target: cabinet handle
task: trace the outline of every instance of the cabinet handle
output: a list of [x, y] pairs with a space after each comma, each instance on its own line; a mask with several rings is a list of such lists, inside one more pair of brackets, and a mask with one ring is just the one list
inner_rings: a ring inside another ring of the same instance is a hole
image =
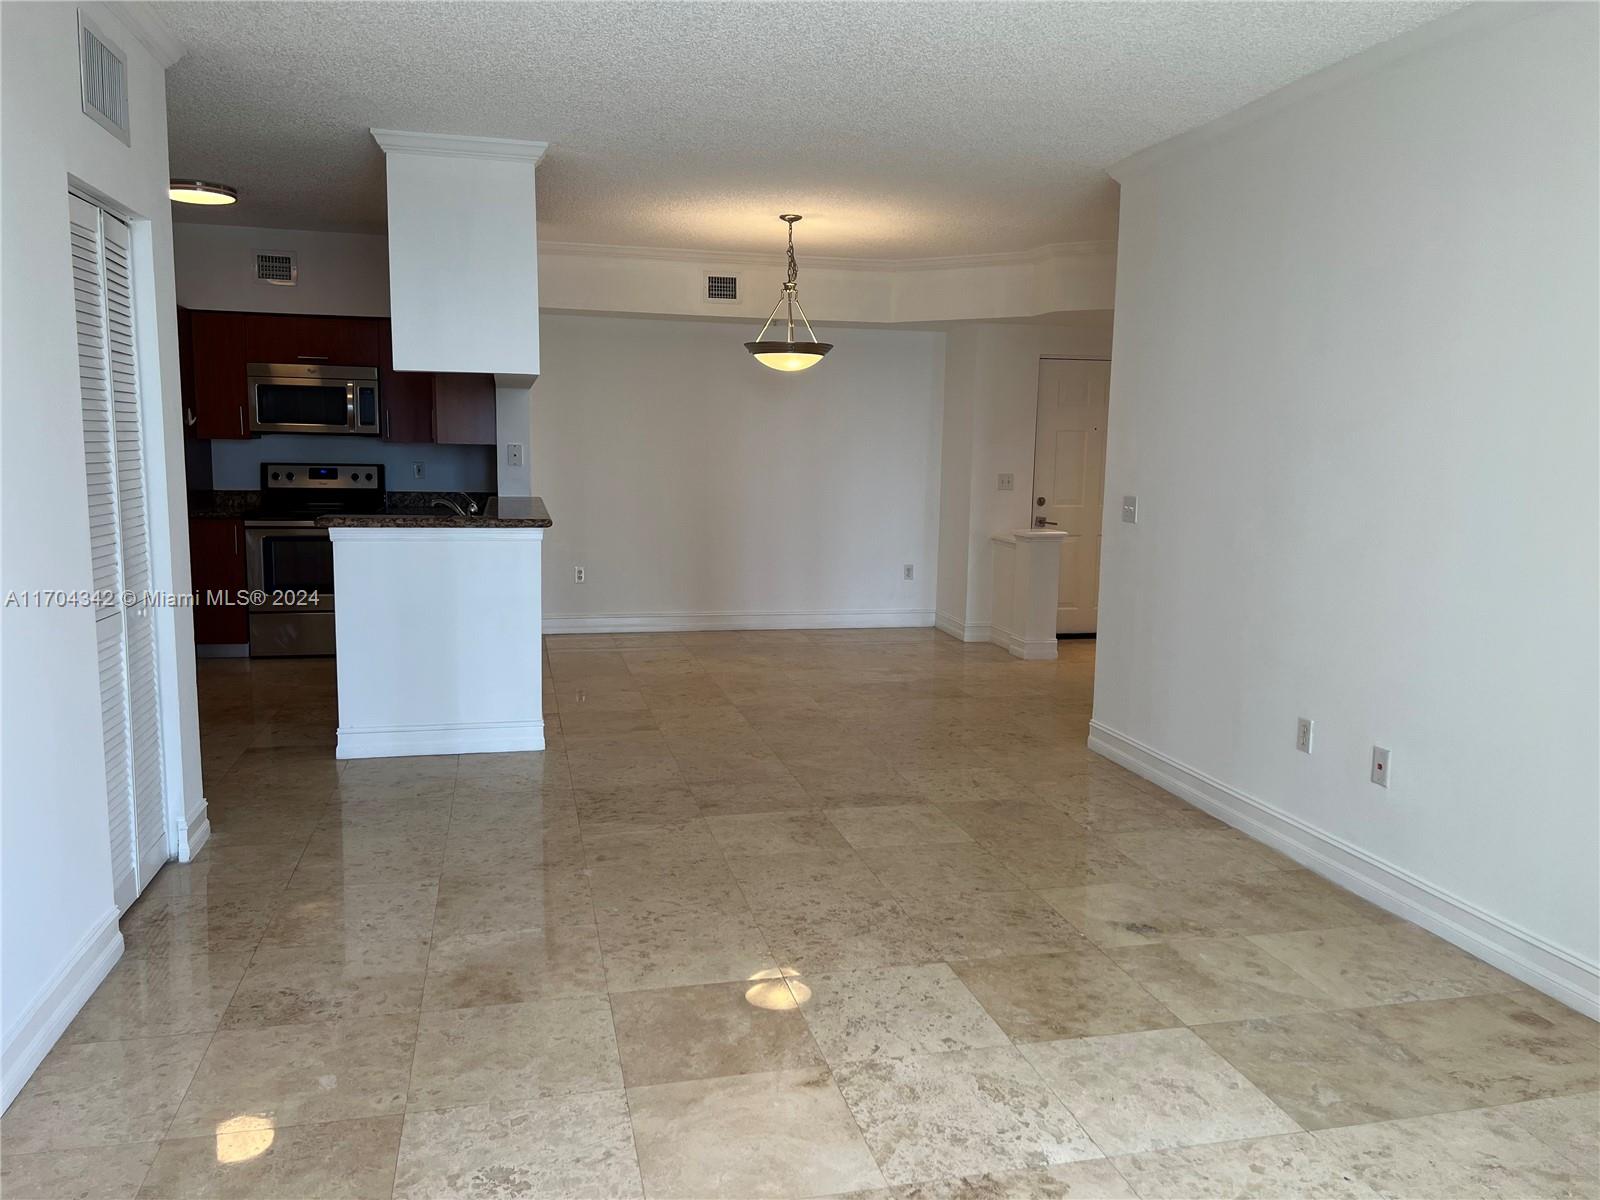
[[328, 356], [296, 355], [297, 361], [309, 361], [324, 362], [328, 361]]
[[192, 427], [197, 424], [197, 418], [192, 409], [185, 409], [185, 426]]
[[386, 411], [384, 414], [384, 429], [383, 436], [386, 440], [390, 438], [391, 429], [390, 414]]
[[238, 526], [234, 524], [231, 528], [233, 553], [238, 554]]
[[238, 418], [240, 437], [246, 436], [244, 410], [242, 407], [238, 409]]

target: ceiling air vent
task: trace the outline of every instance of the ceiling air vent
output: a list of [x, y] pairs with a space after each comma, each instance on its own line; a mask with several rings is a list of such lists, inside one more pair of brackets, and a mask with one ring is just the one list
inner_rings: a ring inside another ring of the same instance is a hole
[[296, 256], [292, 253], [276, 251], [256, 251], [255, 256], [255, 278], [257, 282], [283, 286], [295, 286], [297, 282]]
[[706, 273], [704, 299], [709, 302], [732, 303], [738, 301], [738, 277], [733, 275], [723, 275]]
[[79, 34], [80, 87], [83, 112], [125, 144], [131, 145], [129, 114], [127, 58], [80, 10], [78, 14]]

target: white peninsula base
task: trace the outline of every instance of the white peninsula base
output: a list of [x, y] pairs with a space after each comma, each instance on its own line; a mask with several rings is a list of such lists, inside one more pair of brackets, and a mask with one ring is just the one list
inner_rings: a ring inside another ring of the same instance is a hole
[[336, 658], [339, 721], [336, 756], [341, 759], [542, 750], [545, 745], [541, 689], [541, 580], [542, 528], [439, 525], [419, 527], [331, 527], [336, 591]]

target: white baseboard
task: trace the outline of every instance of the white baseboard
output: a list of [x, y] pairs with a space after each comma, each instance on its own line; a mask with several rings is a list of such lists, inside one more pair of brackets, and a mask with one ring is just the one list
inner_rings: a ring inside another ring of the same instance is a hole
[[79, 942], [58, 971], [4, 1034], [4, 1047], [0, 1054], [0, 1109], [7, 1108], [52, 1047], [122, 955], [123, 944], [116, 907], [109, 909]]
[[545, 750], [544, 721], [535, 721], [388, 727], [361, 729], [338, 728], [336, 758], [343, 759], [535, 751]]
[[1029, 642], [1021, 636], [1003, 629], [998, 626], [991, 627], [989, 640], [1007, 651], [1014, 656], [1027, 661], [1046, 661], [1055, 660], [1058, 656], [1058, 645], [1054, 636], [1045, 641]]
[[723, 630], [750, 630], [925, 627], [934, 624], [934, 612], [925, 609], [875, 610], [770, 611], [677, 613], [627, 613], [592, 615], [545, 614], [542, 628], [545, 634], [683, 632]]
[[189, 815], [179, 829], [176, 850], [178, 862], [190, 863], [201, 851], [211, 835], [207, 806], [203, 801], [197, 811]]
[[988, 624], [965, 624], [949, 614], [940, 613], [935, 616], [934, 624], [939, 630], [963, 642], [988, 642], [992, 640], [991, 635], [992, 627]]
[[1358, 847], [1198, 771], [1096, 721], [1091, 721], [1088, 747], [1388, 911], [1405, 918], [1589, 1017], [1600, 1021], [1600, 965], [1590, 963]]

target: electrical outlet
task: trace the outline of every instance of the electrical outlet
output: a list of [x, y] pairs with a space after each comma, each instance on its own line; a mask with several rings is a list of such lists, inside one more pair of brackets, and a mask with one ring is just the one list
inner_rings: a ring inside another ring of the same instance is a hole
[[586, 582], [585, 568], [581, 566], [574, 566], [574, 580], [576, 584], [582, 584]]
[[903, 579], [907, 581], [914, 581], [914, 564], [908, 563], [903, 566]]
[[1314, 722], [1307, 718], [1299, 718], [1297, 725], [1296, 749], [1308, 755], [1312, 753]]
[[412, 478], [415, 480], [422, 480], [425, 476], [425, 463], [418, 461], [412, 463]]
[[1390, 761], [1390, 751], [1386, 748], [1375, 745], [1372, 750], [1371, 769], [1371, 782], [1386, 789], [1389, 785]]
[[512, 467], [519, 467], [523, 465], [523, 445], [515, 443], [507, 443], [506, 449], [507, 464]]
[[1138, 502], [1136, 496], [1124, 496], [1122, 500], [1121, 513], [1122, 522], [1136, 525], [1138, 517]]
[[1000, 473], [998, 476], [998, 491], [1005, 492], [1010, 492], [1014, 490], [1014, 475], [1011, 473]]

